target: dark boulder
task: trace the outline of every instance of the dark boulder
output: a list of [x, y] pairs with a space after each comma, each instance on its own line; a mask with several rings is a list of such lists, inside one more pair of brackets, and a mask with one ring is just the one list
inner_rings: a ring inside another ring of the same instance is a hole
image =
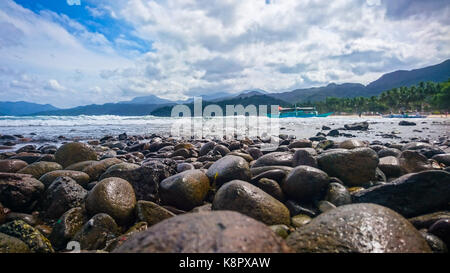
[[87, 193], [87, 191], [72, 179], [68, 177], [60, 177], [53, 182], [46, 191], [43, 203], [43, 208], [45, 211], [45, 216], [52, 219], [58, 218], [67, 211], [72, 208], [79, 207], [82, 203]]
[[327, 187], [329, 183], [329, 179], [328, 175], [324, 172], [318, 169], [308, 166], [298, 166], [291, 171], [286, 178], [282, 185], [283, 192], [294, 200], [298, 201], [303, 203], [308, 202], [315, 200], [320, 200]]
[[191, 213], [170, 218], [159, 223], [142, 232], [133, 235], [113, 252], [120, 253], [153, 253], [157, 252], [182, 253], [269, 253], [290, 252], [289, 248], [285, 245], [284, 241], [280, 238], [267, 226], [251, 218], [236, 212], [226, 211], [207, 212]]
[[189, 170], [169, 177], [163, 180], [160, 184], [160, 195], [161, 199], [164, 204], [172, 205], [183, 210], [190, 210], [202, 204], [207, 194], [210, 187], [210, 181], [203, 171], [199, 170]]
[[251, 181], [251, 175], [249, 165], [246, 160], [238, 156], [229, 155], [220, 159], [211, 165], [208, 169], [206, 173], [209, 179], [211, 184], [216, 186], [218, 188], [224, 184], [232, 180], [236, 180]]
[[354, 130], [363, 131], [368, 130], [369, 126], [369, 123], [367, 122], [360, 122], [358, 123], [348, 124], [344, 125], [345, 129], [348, 130]]
[[361, 191], [356, 192], [352, 196], [353, 203], [375, 203], [392, 209], [406, 217], [412, 217], [448, 208], [450, 200], [450, 173], [443, 171], [424, 171], [424, 172], [408, 174], [400, 177], [392, 182], [382, 185], [377, 186]]
[[5, 206], [15, 211], [21, 211], [28, 212], [32, 210], [36, 205], [45, 189], [45, 185], [30, 175], [24, 174], [0, 173], [0, 202]]
[[390, 209], [374, 204], [354, 204], [341, 206], [323, 213], [301, 228], [290, 234], [286, 241], [289, 246], [295, 251], [301, 253], [303, 252], [350, 253], [358, 252], [363, 253], [403, 253], [410, 252], [415, 253], [422, 252], [429, 253], [431, 251], [427, 243], [420, 233], [405, 219], [400, 215]]
[[267, 166], [293, 166], [293, 154], [288, 152], [273, 152], [264, 155], [257, 159], [252, 168]]
[[336, 177], [342, 180], [347, 186], [356, 186], [363, 185], [375, 180], [376, 170], [379, 160], [376, 152], [369, 148], [357, 148], [350, 150], [339, 150], [326, 152], [318, 156], [319, 168], [324, 171], [330, 176]]
[[238, 180], [234, 180], [223, 185], [217, 192], [214, 198], [212, 205], [212, 210], [230, 210], [239, 212], [262, 222], [268, 225], [281, 224], [289, 224], [290, 220], [289, 211], [283, 204], [270, 195], [259, 188], [247, 182]]

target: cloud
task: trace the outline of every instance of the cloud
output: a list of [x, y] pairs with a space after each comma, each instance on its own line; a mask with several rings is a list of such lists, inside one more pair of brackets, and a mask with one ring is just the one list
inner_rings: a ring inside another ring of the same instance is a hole
[[69, 6], [71, 6], [75, 5], [80, 6], [81, 4], [81, 0], [68, 0], [66, 1]]
[[65, 91], [66, 89], [65, 87], [60, 84], [57, 80], [53, 79], [52, 79], [48, 81], [48, 82], [45, 86], [46, 89], [56, 91]]

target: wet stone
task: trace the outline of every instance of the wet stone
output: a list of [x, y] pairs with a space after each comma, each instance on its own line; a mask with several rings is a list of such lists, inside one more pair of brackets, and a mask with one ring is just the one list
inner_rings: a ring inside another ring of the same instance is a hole
[[405, 253], [409, 252], [416, 253], [427, 253], [431, 251], [427, 243], [421, 234], [404, 218], [390, 209], [378, 205], [370, 204], [353, 204], [339, 207], [319, 215], [306, 225], [290, 234], [286, 241], [289, 246], [295, 251], [301, 253], [308, 252], [325, 252], [342, 253], [357, 252], [368, 253], [372, 252], [389, 253]]
[[145, 231], [136, 234], [132, 236], [120, 246], [113, 251], [119, 253], [155, 253], [159, 252], [172, 253], [281, 253], [290, 252], [290, 250], [285, 244], [283, 240], [279, 237], [267, 226], [251, 218], [236, 212], [230, 211], [213, 211], [211, 212], [191, 213], [170, 218], [151, 227]]

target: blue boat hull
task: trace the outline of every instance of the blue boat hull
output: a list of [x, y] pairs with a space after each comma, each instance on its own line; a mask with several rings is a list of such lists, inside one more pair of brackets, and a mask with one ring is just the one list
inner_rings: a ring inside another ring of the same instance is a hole
[[298, 118], [302, 118], [321, 117], [327, 117], [334, 113], [332, 112], [322, 114], [306, 113], [298, 112], [288, 112], [284, 113], [279, 113], [278, 115], [268, 114], [266, 115], [270, 118], [288, 118], [293, 117]]

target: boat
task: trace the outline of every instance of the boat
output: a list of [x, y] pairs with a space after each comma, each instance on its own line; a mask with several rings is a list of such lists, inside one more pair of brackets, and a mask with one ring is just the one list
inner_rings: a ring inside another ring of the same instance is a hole
[[266, 115], [270, 118], [285, 118], [294, 117], [299, 118], [320, 117], [327, 117], [334, 113], [332, 112], [321, 114], [319, 114], [315, 107], [303, 107], [285, 108], [279, 107], [279, 111], [278, 114], [268, 114]]
[[381, 117], [386, 118], [427, 118], [427, 116], [426, 115], [414, 114], [416, 115], [408, 114], [392, 114], [388, 115], [384, 115]]

